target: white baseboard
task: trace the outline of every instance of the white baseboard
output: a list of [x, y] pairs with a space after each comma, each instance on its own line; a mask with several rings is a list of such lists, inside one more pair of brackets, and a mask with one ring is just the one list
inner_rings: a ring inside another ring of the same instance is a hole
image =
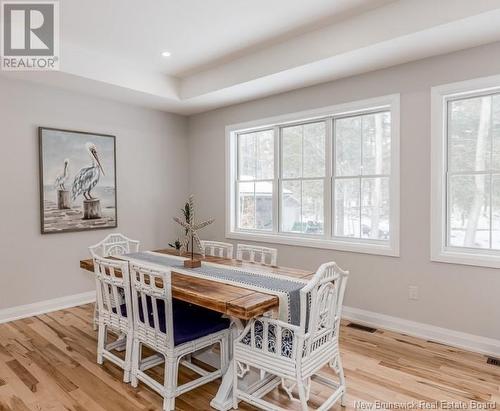
[[343, 319], [355, 322], [360, 324], [405, 334], [416, 337], [479, 353], [493, 356], [500, 357], [500, 340], [470, 334], [426, 324], [386, 315], [351, 307], [343, 306]]
[[0, 323], [4, 323], [20, 319], [34, 316], [54, 311], [94, 302], [96, 298], [95, 290], [88, 292], [72, 295], [30, 304], [12, 307], [0, 310]]

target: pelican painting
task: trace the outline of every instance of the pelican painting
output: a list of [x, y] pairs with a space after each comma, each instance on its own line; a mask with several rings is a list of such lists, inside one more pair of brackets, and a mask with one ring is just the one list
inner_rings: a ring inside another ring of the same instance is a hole
[[72, 187], [72, 196], [73, 202], [78, 196], [83, 195], [86, 200], [92, 200], [94, 199], [91, 194], [91, 190], [99, 183], [101, 171], [103, 175], [105, 174], [101, 165], [95, 144], [87, 142], [85, 146], [91, 158], [92, 163], [90, 166], [82, 168], [75, 176]]
[[66, 190], [65, 184], [69, 178], [69, 159], [64, 159], [64, 166], [62, 172], [59, 174], [57, 176], [54, 183], [54, 186], [57, 191], [57, 206], [59, 210], [65, 210], [71, 208], [71, 203], [70, 198], [69, 191]]
[[57, 190], [59, 190], [66, 191], [65, 184], [68, 181], [69, 177], [69, 159], [65, 159], [64, 162], [64, 167], [62, 173], [57, 176], [54, 185]]
[[52, 233], [110, 228], [117, 227], [115, 159], [115, 137], [101, 134], [46, 128], [39, 128], [40, 157], [41, 211], [41, 219], [42, 233]]

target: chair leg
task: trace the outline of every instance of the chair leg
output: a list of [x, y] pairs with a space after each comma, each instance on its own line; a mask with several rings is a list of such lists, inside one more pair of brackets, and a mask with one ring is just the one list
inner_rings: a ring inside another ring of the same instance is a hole
[[238, 398], [237, 394], [238, 384], [237, 363], [237, 361], [233, 359], [232, 362], [231, 366], [233, 367], [233, 386], [232, 390], [233, 402], [233, 409], [238, 409]]
[[138, 385], [138, 381], [137, 374], [139, 370], [139, 365], [141, 354], [140, 356], [141, 349], [141, 345], [137, 339], [133, 339], [132, 345], [131, 366], [131, 383], [132, 387], [136, 388]]
[[307, 392], [304, 384], [300, 382], [302, 381], [301, 380], [298, 376], [297, 379], [297, 385], [299, 397], [301, 404], [301, 410], [303, 411], [307, 411], [309, 410], [308, 403]]
[[[346, 387], [344, 371], [343, 369], [342, 362], [340, 355], [338, 352], [336, 361], [337, 363], [336, 371], [339, 377], [339, 382], [341, 386]], [[341, 406], [344, 407], [346, 406], [346, 395], [344, 390], [344, 394], [341, 397]]]
[[97, 363], [101, 365], [103, 364], [103, 352], [105, 348], [106, 340], [106, 335], [107, 327], [103, 324], [99, 323], [98, 328], [98, 334], [97, 355]]
[[163, 405], [163, 409], [164, 411], [168, 411], [175, 410], [175, 398], [167, 397], [165, 397], [164, 400]]
[[165, 357], [165, 369], [164, 384], [165, 390], [164, 397], [163, 410], [168, 411], [175, 410], [175, 397], [177, 386], [177, 376], [178, 362], [176, 358], [171, 358]]
[[97, 303], [94, 303], [93, 323], [93, 330], [96, 331], [97, 331], [98, 327], [98, 316]]
[[220, 342], [220, 361], [221, 365], [220, 367], [222, 374], [225, 374], [228, 368], [229, 364], [229, 345], [230, 343], [228, 337], [224, 337]]
[[132, 335], [127, 334], [126, 339], [126, 348], [124, 364], [124, 381], [125, 383], [129, 383], [131, 381], [132, 365], [133, 340]]

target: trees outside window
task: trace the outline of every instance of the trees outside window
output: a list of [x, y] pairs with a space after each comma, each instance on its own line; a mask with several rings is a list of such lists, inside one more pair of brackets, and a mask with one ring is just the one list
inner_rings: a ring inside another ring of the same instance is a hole
[[495, 94], [454, 100], [447, 102], [448, 119], [447, 189], [448, 193], [447, 216], [447, 246], [486, 249], [500, 249], [500, 95]]

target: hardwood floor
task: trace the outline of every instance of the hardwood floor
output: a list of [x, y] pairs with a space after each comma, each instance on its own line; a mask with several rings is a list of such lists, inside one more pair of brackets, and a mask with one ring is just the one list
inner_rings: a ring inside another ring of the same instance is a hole
[[[96, 333], [92, 328], [93, 306], [87, 305], [0, 325], [0, 411], [83, 410], [113, 411], [134, 410], [160, 410], [162, 402], [159, 396], [143, 385], [135, 389], [121, 382], [123, 372], [108, 361], [102, 366], [96, 365]], [[355, 401], [374, 402], [427, 402], [433, 404], [437, 401], [450, 401], [462, 407], [472, 401], [487, 402], [489, 409], [497, 409], [493, 403], [500, 403], [500, 367], [486, 364], [485, 356], [464, 351], [391, 332], [379, 330], [371, 333], [343, 325], [341, 335], [341, 347], [348, 388], [348, 411], [362, 407]], [[176, 410], [210, 410], [209, 403], [217, 391], [218, 383], [212, 383], [180, 396], [176, 402]], [[290, 402], [282, 392], [275, 390], [268, 397], [289, 410], [298, 410], [297, 404]], [[329, 394], [313, 384], [310, 404], [315, 407]], [[191, 372], [183, 368], [180, 374], [181, 381], [191, 378]], [[240, 410], [255, 410], [246, 404], [240, 404]], [[152, 371], [159, 377], [162, 373], [161, 366]], [[338, 404], [334, 410], [343, 409]]]

